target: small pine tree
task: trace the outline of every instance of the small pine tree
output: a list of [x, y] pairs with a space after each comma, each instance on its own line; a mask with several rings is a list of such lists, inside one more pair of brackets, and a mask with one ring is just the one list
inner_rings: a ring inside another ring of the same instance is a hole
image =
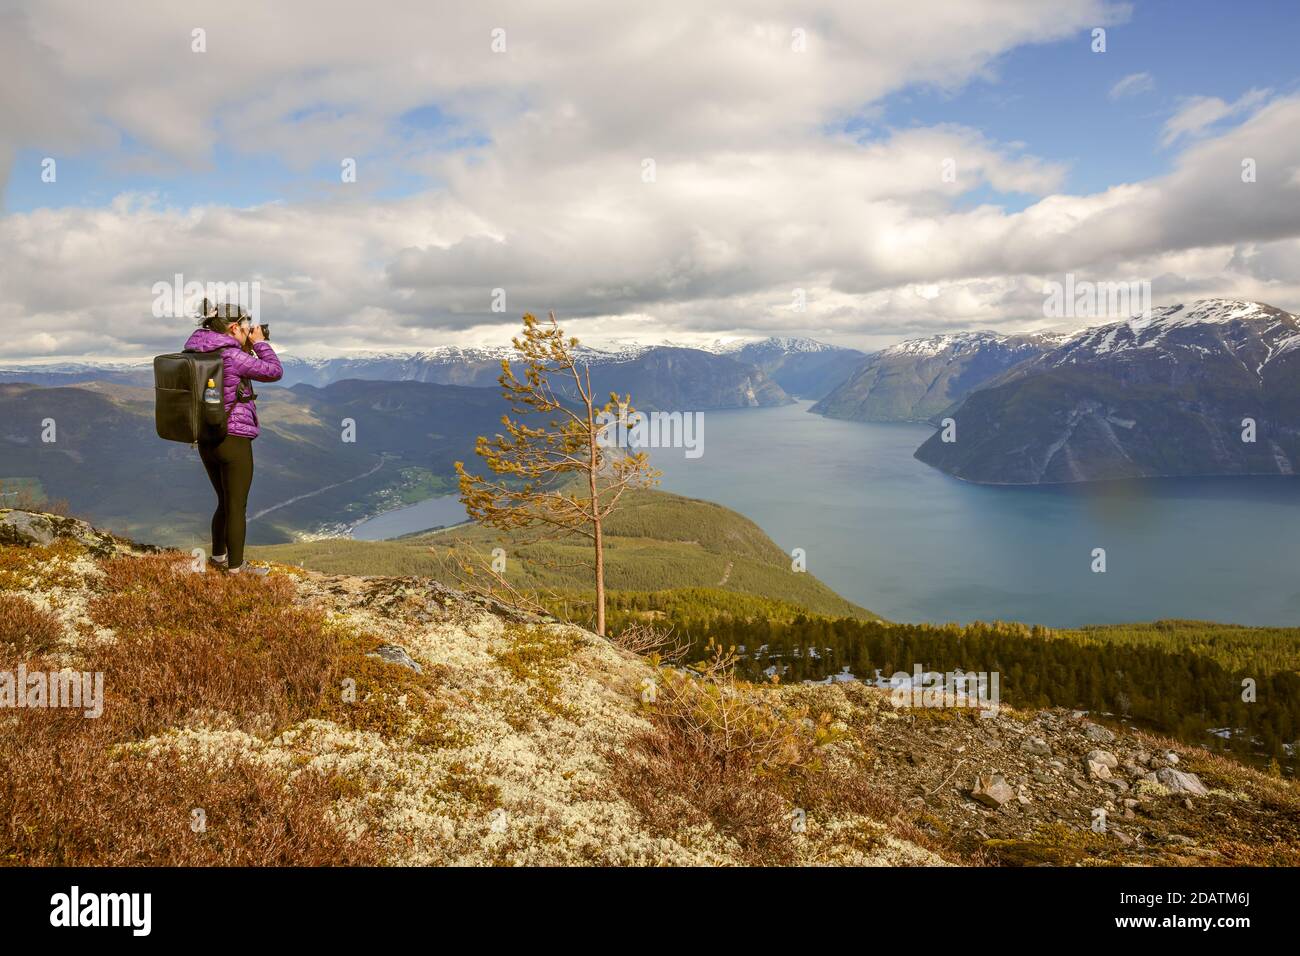
[[[537, 526], [562, 535], [580, 535], [593, 545], [596, 632], [605, 635], [604, 524], [627, 489], [655, 484], [659, 473], [650, 467], [647, 454], [613, 446], [603, 438], [612, 421], [624, 421], [632, 410], [629, 396], [613, 395], [602, 405], [593, 394], [589, 369], [577, 358], [578, 339], [565, 336], [552, 311], [544, 324], [530, 314], [523, 315], [523, 335], [512, 340], [522, 359], [524, 378], [517, 377], [509, 360], [502, 361], [502, 374], [498, 380], [516, 418], [506, 414], [501, 420], [507, 434], [477, 438], [476, 452], [497, 478], [491, 479], [469, 473], [462, 462], [456, 462], [461, 498], [471, 519], [507, 532]], [[559, 395], [551, 386], [552, 376], [562, 381], [565, 392]], [[537, 416], [546, 417], [540, 424], [529, 425]]]

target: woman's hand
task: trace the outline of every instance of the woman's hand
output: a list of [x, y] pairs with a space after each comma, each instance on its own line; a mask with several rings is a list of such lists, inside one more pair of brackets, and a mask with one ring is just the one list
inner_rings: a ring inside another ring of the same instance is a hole
[[248, 341], [255, 344], [265, 341], [261, 324], [253, 324], [249, 330]]

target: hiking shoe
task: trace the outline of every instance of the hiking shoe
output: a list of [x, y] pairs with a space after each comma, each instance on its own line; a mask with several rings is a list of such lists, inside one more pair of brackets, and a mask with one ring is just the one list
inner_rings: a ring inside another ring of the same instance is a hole
[[256, 566], [244, 565], [229, 569], [229, 574], [246, 574], [259, 577], [268, 575], [270, 569], [266, 567]]
[[208, 557], [208, 563], [213, 566], [219, 569], [228, 569], [228, 555], [214, 556], [216, 555]]

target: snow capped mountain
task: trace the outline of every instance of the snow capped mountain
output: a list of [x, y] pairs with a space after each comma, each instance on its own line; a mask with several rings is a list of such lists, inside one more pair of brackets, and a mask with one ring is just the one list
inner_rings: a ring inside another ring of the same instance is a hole
[[1033, 354], [1040, 352], [1045, 347], [1053, 347], [1067, 341], [1071, 333], [1049, 332], [1006, 334], [986, 330], [979, 331], [939, 334], [924, 338], [911, 339], [883, 349], [879, 354], [893, 356], [913, 356], [926, 357], [944, 354], [955, 357], [993, 347]]
[[96, 380], [118, 384], [151, 385], [153, 380], [152, 360], [134, 360], [99, 364], [82, 362], [58, 362], [16, 363], [0, 366], [0, 383], [26, 383], [50, 387], [61, 386]]
[[942, 334], [904, 341], [865, 358], [851, 376], [814, 406], [812, 411], [835, 418], [865, 421], [924, 421], [943, 412], [978, 387], [1022, 362], [1037, 358], [1062, 343], [1068, 336], [1058, 333], [1004, 334], [988, 331]]
[[717, 341], [707, 349], [720, 354], [747, 353], [752, 354], [766, 353], [797, 354], [812, 354], [841, 351], [840, 347], [824, 343], [805, 337], [770, 336], [764, 339], [752, 340]]
[[808, 338], [772, 336], [761, 340], [718, 343], [715, 352], [735, 360], [755, 366], [770, 376], [788, 393], [805, 398], [820, 399], [849, 376], [866, 356], [861, 352], [822, 343]]
[[1126, 320], [1089, 328], [1075, 334], [1043, 360], [1050, 365], [1087, 363], [1103, 356], [1135, 350], [1163, 350], [1173, 359], [1183, 356], [1191, 358], [1223, 351], [1250, 356], [1258, 372], [1281, 349], [1294, 347], [1297, 331], [1296, 317], [1274, 307], [1255, 302], [1227, 299], [1205, 299], [1187, 305], [1179, 304], [1158, 308]]
[[1227, 299], [1208, 299], [1154, 309], [1143, 315], [1082, 330], [1056, 348], [1016, 366], [968, 395], [954, 412], [956, 442], [933, 436], [917, 452], [918, 459], [966, 480], [994, 483], [1066, 482], [1160, 476], [1294, 474], [1300, 463], [1300, 322], [1290, 313], [1261, 303]]

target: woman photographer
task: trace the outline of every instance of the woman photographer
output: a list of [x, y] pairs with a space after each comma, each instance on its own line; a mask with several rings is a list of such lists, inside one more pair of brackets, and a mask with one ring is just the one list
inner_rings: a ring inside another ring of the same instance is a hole
[[226, 437], [217, 444], [199, 443], [200, 456], [217, 496], [217, 507], [212, 520], [212, 563], [230, 573], [266, 574], [268, 569], [245, 566], [243, 562], [246, 528], [246, 508], [253, 475], [252, 441], [260, 434], [251, 381], [274, 382], [282, 378], [283, 368], [273, 349], [265, 339], [263, 326], [255, 324], [236, 307], [233, 318], [228, 307], [205, 318], [203, 325], [194, 331], [185, 345], [187, 351], [210, 352], [221, 351], [223, 359], [222, 398], [228, 413]]

